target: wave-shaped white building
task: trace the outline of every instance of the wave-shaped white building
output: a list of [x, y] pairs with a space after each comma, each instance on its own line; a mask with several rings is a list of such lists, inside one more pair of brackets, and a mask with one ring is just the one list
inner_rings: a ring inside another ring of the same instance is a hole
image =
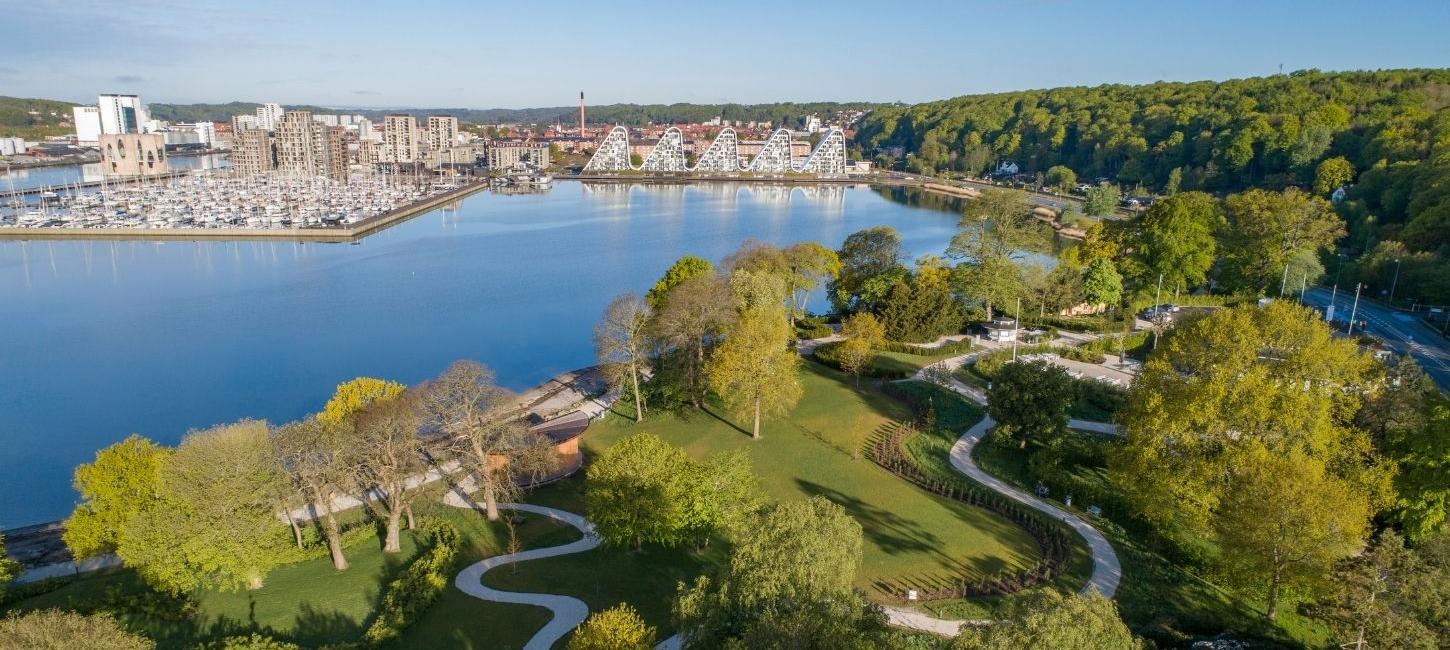
[[625, 127], [617, 126], [606, 136], [584, 168], [585, 172], [616, 172], [630, 170], [678, 173], [806, 173], [827, 176], [845, 175], [847, 170], [844, 132], [837, 128], [830, 128], [807, 157], [798, 162], [793, 157], [790, 131], [779, 128], [767, 139], [760, 152], [747, 162], [741, 160], [738, 137], [733, 128], [724, 128], [692, 167], [688, 165], [683, 134], [676, 126], [668, 128], [638, 167], [631, 165], [628, 132]]

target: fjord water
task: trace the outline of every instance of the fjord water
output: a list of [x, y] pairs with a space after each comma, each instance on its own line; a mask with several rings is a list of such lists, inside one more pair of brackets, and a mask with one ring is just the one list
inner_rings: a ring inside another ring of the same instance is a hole
[[[104, 176], [100, 162], [83, 164], [27, 168], [0, 169], [0, 192], [48, 187], [61, 187], [74, 183], [88, 183], [102, 180]], [[222, 168], [230, 165], [226, 156], [219, 154], [193, 156], [169, 156], [168, 165], [172, 171]]]
[[[811, 239], [836, 248], [854, 230], [886, 224], [902, 232], [906, 258], [943, 251], [958, 221], [948, 202], [916, 208], [918, 199], [860, 186], [787, 187], [745, 184], [601, 185], [561, 182], [545, 195], [474, 194], [450, 209], [431, 212], [353, 244], [277, 242], [0, 241], [0, 529], [66, 516], [76, 499], [69, 482], [74, 465], [91, 460], [96, 450], [135, 432], [172, 445], [189, 429], [251, 417], [280, 423], [319, 409], [338, 382], [364, 375], [414, 383], [436, 374], [456, 358], [474, 358], [494, 368], [503, 384], [518, 390], [594, 361], [591, 330], [607, 302], [621, 291], [644, 292], [678, 256], [689, 253], [717, 261], [749, 238], [779, 244]], [[818, 312], [826, 306], [819, 290], [810, 303]]]

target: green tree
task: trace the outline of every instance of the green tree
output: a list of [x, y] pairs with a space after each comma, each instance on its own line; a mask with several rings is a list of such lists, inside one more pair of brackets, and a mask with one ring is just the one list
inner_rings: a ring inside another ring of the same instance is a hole
[[1257, 444], [1242, 456], [1241, 470], [1232, 473], [1228, 480], [1230, 485], [1214, 514], [1213, 525], [1222, 550], [1220, 563], [1227, 576], [1235, 583], [1267, 595], [1266, 618], [1275, 621], [1284, 590], [1311, 595], [1324, 589], [1332, 564], [1357, 552], [1368, 533], [1370, 507], [1367, 495], [1348, 482], [1328, 474], [1322, 463], [1296, 450], [1285, 453], [1272, 453]]
[[353, 468], [352, 481], [355, 491], [369, 495], [364, 504], [385, 524], [384, 553], [401, 553], [400, 532], [402, 518], [406, 515], [410, 529], [416, 527], [411, 506], [424, 488], [412, 480], [430, 468], [424, 457], [425, 447], [419, 432], [426, 419], [417, 394], [406, 392], [394, 398], [376, 401], [355, 415], [347, 463]]
[[709, 385], [736, 417], [753, 416], [752, 437], [760, 438], [760, 423], [763, 415], [782, 415], [794, 407], [802, 392], [797, 370], [799, 358], [789, 344], [793, 336], [780, 307], [749, 307], [743, 311], [712, 354], [707, 366]]
[[1120, 199], [1120, 192], [1117, 186], [1104, 182], [1087, 189], [1084, 202], [1084, 212], [1091, 216], [1106, 216], [1114, 214]]
[[1088, 265], [1084, 272], [1083, 281], [1083, 297], [1091, 304], [1104, 304], [1111, 307], [1117, 304], [1121, 300], [1123, 291], [1122, 280], [1113, 262], [1107, 259], [1096, 259]]
[[973, 263], [961, 263], [952, 270], [951, 279], [955, 290], [965, 299], [979, 302], [984, 306], [986, 318], [990, 320], [994, 314], [994, 305], [1000, 306], [1005, 305], [1022, 296], [1025, 290], [1021, 267], [1005, 256], [994, 255]]
[[1076, 185], [1077, 181], [1076, 173], [1070, 168], [1063, 165], [1055, 165], [1048, 169], [1044, 179], [1046, 184], [1056, 189], [1061, 192], [1066, 192]]
[[655, 628], [646, 624], [632, 606], [626, 603], [591, 614], [575, 631], [568, 644], [568, 650], [650, 650], [654, 647], [657, 633]]
[[988, 259], [1000, 257], [1012, 259], [1022, 255], [1024, 250], [1040, 246], [1045, 241], [1047, 228], [1033, 217], [1031, 204], [1026, 193], [1019, 190], [1001, 189], [987, 189], [977, 198], [966, 201], [958, 227], [946, 251], [948, 257], [979, 264]]
[[1395, 479], [1396, 499], [1393, 518], [1402, 525], [1409, 539], [1417, 541], [1431, 536], [1444, 527], [1450, 507], [1450, 400], [1432, 388], [1424, 394], [1420, 426], [1412, 429], [1395, 428], [1390, 430], [1385, 440], [1385, 452], [1400, 467]]
[[847, 237], [837, 253], [840, 264], [840, 270], [837, 278], [829, 283], [829, 294], [836, 311], [843, 313], [873, 309], [877, 302], [884, 298], [896, 279], [906, 273], [905, 267], [900, 263], [901, 251], [901, 239], [898, 231], [886, 226], [878, 226], [853, 233]]
[[1215, 260], [1217, 249], [1216, 235], [1223, 229], [1224, 219], [1217, 200], [1208, 194], [1188, 191], [1157, 202], [1140, 217], [1128, 223], [1125, 235], [1129, 250], [1122, 269], [1135, 286], [1142, 288], [1155, 286], [1160, 276], [1165, 287], [1191, 289], [1204, 283]]
[[[1329, 470], [1324, 479], [1275, 505], [1311, 510], [1327, 497], [1303, 492], [1311, 487], [1347, 500], [1346, 511], [1363, 502], [1376, 509], [1389, 503], [1391, 467], [1374, 453], [1368, 436], [1351, 423], [1374, 361], [1358, 351], [1354, 342], [1335, 338], [1316, 312], [1279, 300], [1263, 308], [1249, 305], [1214, 311], [1211, 315], [1179, 324], [1147, 360], [1118, 417], [1126, 437], [1109, 457], [1109, 477], [1138, 511], [1179, 544], [1193, 545], [1227, 531], [1212, 522], [1228, 515], [1226, 508], [1250, 505], [1230, 494], [1241, 489], [1235, 477], [1266, 478], [1261, 466], [1267, 459], [1298, 454]], [[1313, 477], [1307, 468], [1285, 468]]]
[[1433, 627], [1437, 621], [1425, 621], [1420, 604], [1427, 602], [1445, 612], [1445, 589], [1426, 588], [1441, 576], [1413, 551], [1405, 547], [1403, 539], [1392, 530], [1384, 530], [1366, 551], [1340, 561], [1332, 577], [1332, 595], [1317, 603], [1310, 611], [1315, 617], [1329, 623], [1339, 647], [1360, 650], [1372, 648], [1422, 648], [1428, 650], [1439, 647]]
[[940, 336], [960, 332], [967, 316], [951, 291], [951, 268], [934, 256], [924, 256], [918, 261], [916, 272], [898, 281], [882, 304], [880, 316], [888, 339], [899, 341], [934, 341]]
[[335, 570], [342, 571], [349, 567], [343, 548], [341, 530], [333, 510], [333, 502], [343, 494], [349, 483], [350, 468], [346, 465], [347, 432], [343, 426], [326, 424], [315, 416], [274, 428], [270, 434], [274, 452], [291, 481], [292, 487], [305, 502], [309, 503], [320, 520]]
[[161, 469], [169, 451], [138, 435], [133, 435], [97, 452], [94, 463], [79, 465], [75, 472], [74, 484], [82, 499], [66, 523], [63, 539], [75, 558], [84, 558], [115, 551], [124, 528], [132, 517], [152, 506], [158, 498]]
[[689, 498], [688, 461], [683, 451], [652, 434], [637, 434], [628, 437], [608, 449], [588, 467], [585, 498], [588, 515], [603, 539], [614, 544], [630, 544], [637, 550], [646, 542], [671, 546], [681, 542], [688, 524], [687, 513]]
[[299, 646], [293, 643], [281, 641], [266, 635], [256, 632], [243, 636], [230, 636], [220, 641], [202, 646], [199, 650], [304, 650]]
[[1170, 197], [1179, 193], [1182, 182], [1183, 173], [1181, 167], [1174, 167], [1170, 172], [1163, 188], [1163, 194]]
[[403, 393], [406, 387], [400, 383], [368, 377], [359, 377], [338, 385], [332, 397], [326, 404], [323, 411], [316, 416], [326, 424], [338, 424], [376, 400], [393, 398]]
[[652, 342], [647, 332], [652, 312], [646, 302], [634, 294], [627, 293], [619, 296], [609, 303], [594, 332], [594, 343], [600, 365], [604, 368], [611, 384], [618, 389], [631, 391], [633, 398], [637, 423], [643, 419], [644, 406], [640, 385], [640, 376], [648, 369]]
[[856, 377], [858, 385], [860, 373], [870, 367], [875, 359], [877, 350], [885, 340], [885, 330], [873, 314], [863, 312], [849, 316], [843, 321], [841, 332], [845, 339], [840, 348], [839, 355], [842, 370]]
[[110, 614], [100, 613], [85, 615], [77, 612], [54, 609], [45, 609], [26, 612], [12, 612], [0, 620], [0, 640], [8, 650], [153, 650], [156, 644], [145, 637], [126, 631]]
[[1228, 218], [1228, 226], [1220, 242], [1225, 272], [1225, 282], [1230, 288], [1263, 291], [1283, 281], [1286, 267], [1297, 253], [1312, 254], [1330, 246], [1345, 233], [1344, 224], [1327, 201], [1291, 187], [1280, 193], [1256, 189], [1230, 196], [1225, 201]]
[[665, 350], [658, 361], [662, 371], [651, 378], [650, 386], [658, 390], [665, 384], [677, 380], [695, 408], [701, 407], [707, 389], [705, 367], [708, 353], [736, 318], [735, 299], [728, 283], [714, 274], [687, 279], [668, 293], [662, 307], [654, 311], [650, 326], [650, 337]]
[[264, 422], [248, 420], [189, 433], [162, 465], [156, 502], [128, 519], [117, 548], [117, 555], [151, 584], [169, 593], [183, 593], [203, 587], [227, 590], [261, 588], [269, 570], [286, 560], [286, 539], [276, 512], [275, 487], [286, 479], [279, 472]]
[[1067, 411], [1072, 396], [1072, 380], [1062, 368], [1042, 361], [1006, 363], [995, 375], [988, 396], [988, 414], [1024, 448], [1029, 441], [1037, 441], [1047, 446], [1053, 446], [1066, 431], [1068, 418]]
[[714, 534], [740, 535], [763, 502], [763, 498], [759, 490], [756, 477], [752, 470], [750, 457], [743, 449], [713, 455], [702, 462], [689, 462], [686, 467], [687, 499], [685, 509], [685, 531], [694, 537], [698, 546], [705, 547]]
[[0, 533], [0, 595], [3, 595], [4, 590], [9, 584], [9, 583], [20, 575], [22, 569], [19, 563], [12, 560], [6, 555], [3, 533]]
[[1143, 645], [1121, 620], [1115, 602], [1094, 592], [1087, 595], [1064, 595], [1054, 589], [1033, 590], [1024, 598], [1013, 601], [1002, 622], [981, 627], [967, 626], [950, 647], [954, 650], [1034, 650], [1040, 648], [1050, 648], [1054, 650], [1139, 650]]
[[1335, 189], [1352, 181], [1354, 174], [1354, 169], [1352, 164], [1342, 156], [1322, 160], [1316, 168], [1314, 186], [1314, 194], [1321, 196], [1326, 196]]
[[783, 252], [787, 267], [786, 284], [789, 314], [792, 326], [797, 315], [804, 313], [807, 300], [816, 287], [836, 279], [841, 271], [841, 262], [836, 252], [826, 248], [815, 242], [803, 242], [787, 247]]
[[676, 287], [691, 279], [701, 277], [714, 275], [713, 265], [708, 260], [692, 255], [685, 255], [678, 259], [666, 272], [663, 277], [654, 284], [645, 295], [645, 299], [651, 309], [656, 310], [663, 308], [668, 294]]

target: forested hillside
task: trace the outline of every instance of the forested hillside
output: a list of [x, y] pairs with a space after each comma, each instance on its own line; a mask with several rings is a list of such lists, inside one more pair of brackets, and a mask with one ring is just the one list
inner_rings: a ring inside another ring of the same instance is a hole
[[45, 99], [21, 98], [0, 96], [0, 137], [20, 137], [30, 141], [51, 135], [61, 135], [70, 132], [69, 122], [72, 118], [72, 103]]
[[1360, 279], [1378, 289], [1393, 283], [1392, 260], [1401, 259], [1400, 295], [1441, 302], [1450, 301], [1450, 147], [1450, 69], [1328, 73], [1313, 71], [1232, 81], [1076, 87], [969, 96], [911, 106], [879, 108], [864, 119], [855, 141], [869, 156], [891, 145], [906, 148], [909, 166], [925, 174], [948, 170], [980, 174], [1002, 160], [1015, 160], [1026, 173], [1044, 173], [1057, 164], [1072, 169], [1079, 179], [1105, 178], [1122, 185], [1164, 194], [1193, 189], [1222, 194], [1255, 187], [1278, 189], [1297, 184], [1323, 197], [1341, 184], [1357, 184], [1338, 208], [1349, 228], [1339, 247], [1353, 263], [1341, 279]]

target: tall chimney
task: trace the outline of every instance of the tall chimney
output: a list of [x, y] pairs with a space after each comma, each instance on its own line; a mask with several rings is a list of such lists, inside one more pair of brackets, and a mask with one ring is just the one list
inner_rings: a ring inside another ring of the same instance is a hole
[[581, 90], [579, 104], [579, 134], [581, 138], [585, 136], [585, 107], [584, 92]]

